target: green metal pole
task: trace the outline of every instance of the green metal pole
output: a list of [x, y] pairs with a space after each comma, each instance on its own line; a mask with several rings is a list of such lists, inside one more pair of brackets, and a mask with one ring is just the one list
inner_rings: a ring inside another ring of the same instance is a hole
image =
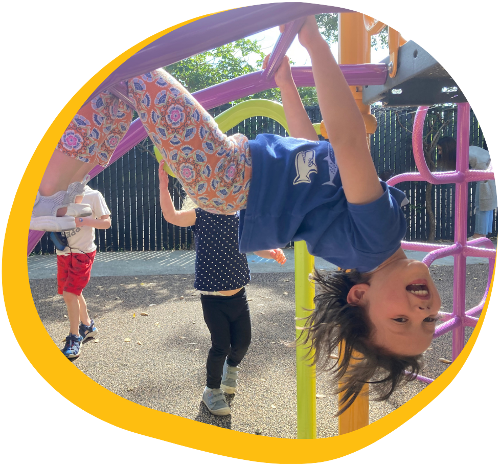
[[[307, 355], [307, 347], [299, 344], [296, 349], [297, 396], [297, 435], [298, 439], [312, 439], [316, 438], [316, 390], [315, 367], [308, 364], [311, 362], [303, 358]], [[309, 313], [305, 309], [313, 309], [314, 287], [309, 280], [309, 275], [312, 271], [314, 267], [314, 257], [309, 254], [304, 241], [294, 243], [295, 273], [296, 326], [301, 328], [305, 322], [299, 318], [307, 317]], [[296, 329], [296, 337], [298, 338], [300, 334], [300, 330]]]

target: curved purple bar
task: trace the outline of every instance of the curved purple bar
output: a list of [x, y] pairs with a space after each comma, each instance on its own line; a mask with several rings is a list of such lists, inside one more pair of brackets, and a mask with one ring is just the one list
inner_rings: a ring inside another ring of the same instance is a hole
[[443, 248], [438, 250], [435, 250], [426, 255], [422, 261], [428, 268], [436, 259], [452, 255], [460, 254], [463, 248], [461, 244], [456, 243], [454, 244]]
[[352, 11], [346, 9], [330, 6], [290, 2], [251, 6], [225, 11], [205, 17], [176, 29], [161, 37], [132, 56], [112, 73], [97, 88], [88, 100], [90, 100], [104, 90], [130, 78], [173, 63], [194, 55], [251, 35], [298, 19], [309, 15], [323, 13], [346, 13]]
[[426, 181], [430, 182], [434, 184], [439, 184], [456, 183], [461, 182], [465, 179], [465, 175], [463, 173], [451, 172], [443, 172], [439, 175], [435, 175], [435, 179], [433, 181], [429, 181], [429, 178], [422, 174], [415, 172], [410, 172], [397, 175], [388, 180], [387, 182], [390, 186], [394, 186], [399, 183], [407, 181]]

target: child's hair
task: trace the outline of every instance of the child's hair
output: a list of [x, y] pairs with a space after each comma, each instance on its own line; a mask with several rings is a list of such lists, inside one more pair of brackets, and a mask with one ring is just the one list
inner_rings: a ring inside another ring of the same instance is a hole
[[447, 171], [451, 171], [456, 169], [456, 141], [453, 137], [445, 136], [438, 140], [437, 145], [441, 147], [442, 153], [439, 161], [438, 162], [438, 166], [442, 169]]
[[[336, 389], [336, 394], [342, 394], [339, 404], [338, 416], [344, 412], [354, 401], [360, 393], [365, 383], [370, 383], [376, 393], [375, 401], [382, 401], [388, 399], [400, 383], [415, 379], [421, 368], [421, 356], [399, 356], [391, 354], [370, 342], [370, 337], [375, 330], [364, 308], [347, 303], [347, 295], [354, 284], [369, 283], [369, 276], [355, 271], [339, 271], [323, 276], [315, 269], [312, 279], [320, 287], [314, 299], [315, 309], [307, 319], [303, 331], [298, 339], [298, 343], [310, 344], [309, 354], [314, 353], [311, 357], [319, 370], [333, 371], [333, 381], [336, 385], [342, 378], [342, 386]], [[338, 359], [331, 358], [338, 347]], [[362, 355], [353, 356], [354, 350]], [[351, 359], [355, 360], [351, 365]]]

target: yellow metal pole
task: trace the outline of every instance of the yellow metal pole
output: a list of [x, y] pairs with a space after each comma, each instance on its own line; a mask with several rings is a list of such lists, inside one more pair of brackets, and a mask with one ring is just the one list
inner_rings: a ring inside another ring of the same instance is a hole
[[[303, 345], [298, 345], [296, 349], [296, 369], [297, 391], [297, 439], [312, 439], [316, 438], [316, 379], [315, 366], [310, 366], [310, 361], [304, 359], [307, 354], [307, 348]], [[300, 327], [303, 327], [304, 323], [301, 319], [309, 315], [308, 310], [313, 309], [314, 305], [314, 287], [308, 278], [314, 267], [314, 257], [308, 253], [306, 245], [304, 241], [294, 242], [295, 274], [296, 325], [298, 328], [296, 331], [296, 339], [300, 336]]]
[[[370, 38], [364, 23], [363, 15], [359, 13], [341, 13], [339, 16], [339, 64], [358, 64], [370, 62]], [[354, 431], [369, 424], [369, 409], [367, 393], [369, 388], [365, 385], [360, 396], [355, 401], [351, 407], [339, 417], [339, 433], [340, 435]], [[373, 134], [376, 128], [376, 120], [370, 113], [370, 106], [362, 104], [362, 86], [351, 86], [351, 91], [362, 114], [367, 128], [367, 143], [369, 143], [369, 134]], [[341, 381], [339, 387], [343, 386]], [[351, 364], [356, 362], [351, 360]]]

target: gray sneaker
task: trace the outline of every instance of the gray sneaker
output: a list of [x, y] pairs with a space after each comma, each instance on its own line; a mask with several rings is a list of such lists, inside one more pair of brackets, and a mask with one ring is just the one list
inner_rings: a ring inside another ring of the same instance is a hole
[[230, 408], [227, 403], [225, 399], [224, 395], [221, 389], [212, 389], [205, 387], [202, 400], [205, 404], [210, 412], [215, 415], [226, 415], [230, 414]]
[[84, 195], [86, 185], [90, 179], [90, 175], [86, 175], [83, 179], [82, 182], [75, 182], [71, 183], [68, 187], [67, 192], [69, 203], [74, 203], [77, 196], [81, 196]]
[[221, 388], [225, 393], [230, 394], [235, 394], [237, 387], [237, 382], [238, 372], [240, 369], [237, 365], [236, 367], [228, 365], [226, 360], [223, 367], [223, 371], [221, 384]]

